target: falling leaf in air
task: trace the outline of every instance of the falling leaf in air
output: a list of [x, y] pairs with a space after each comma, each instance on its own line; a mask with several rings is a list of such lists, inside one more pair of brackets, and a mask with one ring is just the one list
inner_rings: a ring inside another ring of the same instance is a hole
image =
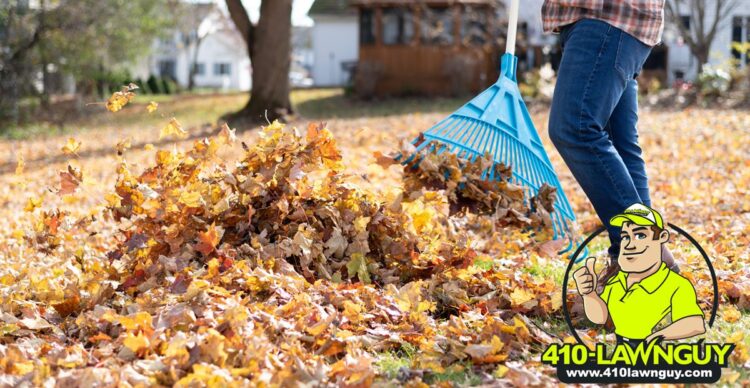
[[116, 147], [117, 154], [118, 156], [122, 156], [126, 150], [127, 151], [131, 146], [132, 139], [131, 137], [127, 137], [127, 138], [121, 140], [117, 143], [115, 149]]
[[159, 139], [162, 139], [166, 137], [173, 136], [179, 138], [183, 138], [187, 137], [188, 133], [184, 130], [182, 126], [176, 118], [172, 118], [166, 126], [162, 128], [160, 132]]
[[30, 197], [27, 202], [26, 206], [24, 208], [25, 211], [29, 212], [33, 212], [33, 211], [41, 206], [42, 200], [40, 197]]
[[62, 152], [66, 155], [76, 155], [77, 157], [78, 150], [79, 152], [81, 146], [81, 142], [71, 137], [67, 141], [65, 145], [61, 148]]
[[113, 112], [117, 112], [121, 110], [121, 109], [135, 98], [134, 90], [138, 89], [138, 86], [132, 83], [122, 87], [120, 91], [113, 93], [106, 103], [106, 107], [109, 111]]
[[158, 108], [158, 103], [153, 101], [150, 101], [146, 108], [146, 109], [148, 113], [152, 113], [156, 111]]
[[236, 143], [236, 129], [231, 129], [226, 122], [225, 124], [224, 122], [219, 133], [219, 138], [223, 144], [230, 145]]
[[67, 171], [59, 171], [61, 185], [58, 191], [58, 195], [62, 196], [74, 193], [82, 182], [82, 174], [80, 170], [72, 166], [68, 165]]
[[395, 160], [395, 158], [391, 156], [385, 155], [378, 151], [377, 151], [372, 155], [376, 158], [376, 163], [382, 167], [383, 168], [387, 168], [390, 166], [398, 163], [399, 162]]

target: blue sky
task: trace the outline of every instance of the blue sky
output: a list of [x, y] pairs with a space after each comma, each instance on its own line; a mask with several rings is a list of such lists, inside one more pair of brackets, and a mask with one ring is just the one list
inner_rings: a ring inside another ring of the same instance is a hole
[[[312, 20], [306, 15], [314, 0], [294, 0], [293, 6], [292, 17], [293, 24], [296, 26], [310, 26], [313, 24]], [[261, 0], [242, 0], [250, 14], [250, 18], [254, 21], [257, 21], [259, 10]]]

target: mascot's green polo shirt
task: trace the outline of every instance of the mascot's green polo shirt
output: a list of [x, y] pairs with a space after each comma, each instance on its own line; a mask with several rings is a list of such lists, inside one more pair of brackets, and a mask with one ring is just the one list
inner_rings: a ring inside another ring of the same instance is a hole
[[629, 339], [644, 339], [652, 333], [652, 329], [664, 318], [671, 313], [672, 322], [690, 316], [703, 316], [703, 312], [698, 305], [695, 289], [689, 280], [672, 271], [662, 262], [660, 268], [653, 274], [627, 288], [627, 273], [622, 271], [608, 281], [600, 297], [607, 305], [608, 310], [614, 324], [616, 334]]

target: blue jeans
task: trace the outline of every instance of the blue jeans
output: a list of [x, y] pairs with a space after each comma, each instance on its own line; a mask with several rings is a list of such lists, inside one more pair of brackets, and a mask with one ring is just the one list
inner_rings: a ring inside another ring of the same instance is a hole
[[602, 222], [608, 229], [611, 244], [610, 253], [618, 254], [620, 242], [620, 229], [609, 225], [610, 218], [635, 203], [642, 203], [650, 206], [648, 179], [638, 140], [637, 121], [638, 117], [636, 77], [641, 70], [651, 48], [625, 32], [602, 21], [591, 19], [585, 19], [565, 27], [561, 32], [563, 53], [552, 103], [549, 124], [549, 136], [576, 179], [588, 197]]

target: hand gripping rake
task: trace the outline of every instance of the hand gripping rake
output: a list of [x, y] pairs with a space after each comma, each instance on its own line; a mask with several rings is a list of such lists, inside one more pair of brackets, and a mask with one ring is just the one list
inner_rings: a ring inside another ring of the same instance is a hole
[[[557, 200], [551, 213], [555, 240], [570, 234], [568, 222], [575, 222], [575, 215], [540, 140], [518, 87], [516, 76], [518, 58], [514, 56], [519, 6], [519, 0], [512, 0], [510, 10], [506, 51], [501, 60], [501, 73], [498, 81], [452, 114], [422, 134], [425, 138], [413, 140], [418, 152], [430, 143], [438, 154], [448, 150], [462, 158], [472, 160], [488, 152], [493, 155], [495, 163], [501, 163], [511, 166], [513, 171], [512, 181], [524, 187], [527, 200], [537, 193], [544, 182], [557, 188]], [[570, 244], [561, 253], [569, 251], [573, 246], [573, 242], [570, 238]], [[488, 179], [495, 179], [493, 168]], [[410, 158], [401, 162], [405, 164], [411, 162]], [[436, 148], [434, 142], [443, 143]]]

